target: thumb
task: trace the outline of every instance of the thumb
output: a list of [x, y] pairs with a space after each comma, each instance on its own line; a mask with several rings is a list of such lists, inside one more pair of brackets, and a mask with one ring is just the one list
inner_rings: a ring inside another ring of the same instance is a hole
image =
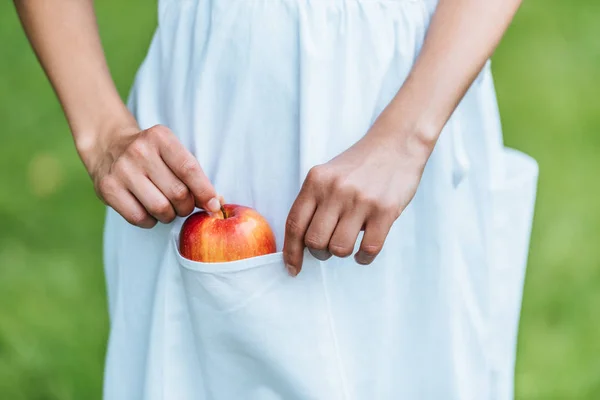
[[195, 204], [198, 208], [202, 208], [211, 212], [219, 212], [221, 203], [211, 182], [203, 170], [198, 160], [186, 149], [172, 132], [167, 128], [163, 127], [159, 132], [164, 132], [161, 136], [159, 148], [160, 155], [167, 165], [174, 173], [188, 188], [194, 198]]

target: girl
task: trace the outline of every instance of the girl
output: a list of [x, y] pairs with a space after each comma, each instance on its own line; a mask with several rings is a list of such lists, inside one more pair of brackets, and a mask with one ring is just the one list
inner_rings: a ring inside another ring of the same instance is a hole
[[[91, 0], [15, 0], [24, 28], [64, 108], [78, 152], [102, 200], [109, 206], [105, 230], [105, 260], [111, 327], [103, 392], [106, 399], [511, 399], [516, 328], [536, 182], [536, 162], [521, 154], [504, 150], [488, 61], [519, 5], [519, 0], [159, 0], [159, 23], [146, 58], [138, 72], [127, 106], [121, 101], [110, 76], [101, 47]], [[218, 212], [222, 194], [226, 200], [256, 208], [272, 225], [282, 253], [269, 258], [212, 266], [182, 260], [171, 237], [185, 217], [198, 208]]]

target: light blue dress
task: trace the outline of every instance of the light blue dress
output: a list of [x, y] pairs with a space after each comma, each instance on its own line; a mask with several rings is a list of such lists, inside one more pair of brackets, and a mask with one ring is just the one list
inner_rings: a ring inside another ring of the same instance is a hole
[[[295, 279], [286, 275], [280, 253], [226, 264], [205, 264], [188, 261], [178, 255], [176, 236], [182, 220], [146, 231], [129, 225], [110, 209], [105, 228], [105, 261], [111, 324], [103, 398], [111, 400], [159, 399], [188, 400], [400, 399], [463, 400], [511, 399], [517, 329], [537, 180], [537, 163], [529, 157], [504, 147], [489, 62], [442, 131], [414, 200], [395, 223], [379, 258], [370, 267], [357, 266], [351, 257], [320, 262], [307, 254], [303, 272]], [[195, 156], [226, 201], [254, 207], [270, 221], [281, 249], [287, 213], [309, 168], [335, 157], [361, 138], [403, 83], [421, 47], [435, 4], [422, 0], [160, 0], [158, 28], [131, 92], [129, 105], [143, 129], [159, 123], [169, 126]]]

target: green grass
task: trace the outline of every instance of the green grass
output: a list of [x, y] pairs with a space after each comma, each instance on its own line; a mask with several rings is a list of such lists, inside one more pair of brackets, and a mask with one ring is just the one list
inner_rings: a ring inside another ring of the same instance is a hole
[[[66, 122], [56, 99], [21, 30], [11, 2], [3, 1], [0, 5], [0, 120], [2, 124], [0, 147], [0, 398], [10, 400], [33, 399], [99, 399], [101, 395], [103, 364], [108, 328], [103, 269], [101, 259], [101, 241], [104, 207], [96, 198], [90, 181], [75, 152]], [[143, 57], [155, 23], [155, 5], [142, 0], [98, 2], [98, 14], [109, 63], [121, 94], [125, 97], [136, 69]]]
[[[539, 161], [541, 169], [538, 200], [522, 316], [516, 376], [517, 399], [600, 399], [600, 185], [600, 101], [597, 92], [600, 81], [600, 1], [527, 0], [494, 58], [493, 65], [507, 144], [530, 153]], [[55, 98], [22, 33], [10, 2], [0, 2], [0, 191], [0, 399], [100, 399], [104, 355], [108, 324], [101, 257], [101, 236], [104, 211], [75, 152], [64, 117]], [[145, 53], [155, 22], [155, 4], [141, 0], [108, 0], [97, 2], [101, 29], [109, 63], [121, 94], [126, 96], [134, 74]]]

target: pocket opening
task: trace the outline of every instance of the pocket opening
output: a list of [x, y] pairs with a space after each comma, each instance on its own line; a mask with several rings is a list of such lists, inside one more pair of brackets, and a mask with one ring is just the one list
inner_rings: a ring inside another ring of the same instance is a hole
[[203, 273], [233, 273], [274, 264], [279, 264], [283, 263], [283, 253], [279, 252], [233, 261], [208, 263], [195, 261], [188, 259], [181, 255], [179, 248], [178, 228], [171, 233], [171, 238], [179, 264], [183, 267], [187, 269]]

